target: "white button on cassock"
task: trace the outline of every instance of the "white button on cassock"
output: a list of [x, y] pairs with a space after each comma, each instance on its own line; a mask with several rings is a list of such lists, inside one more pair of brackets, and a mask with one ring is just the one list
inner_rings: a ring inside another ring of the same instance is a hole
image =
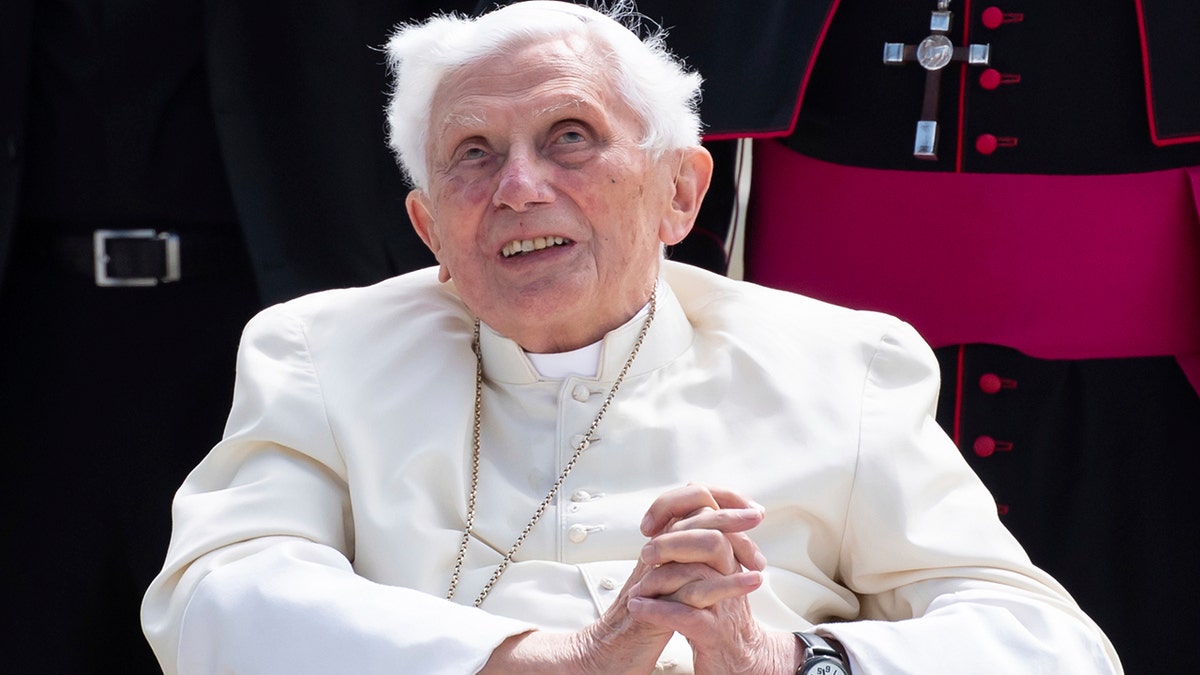
[[585, 385], [580, 384], [575, 386], [572, 392], [572, 396], [577, 402], [586, 402], [590, 396], [590, 392]]
[[568, 538], [573, 543], [581, 543], [587, 539], [590, 530], [584, 525], [577, 524], [570, 527], [568, 531]]

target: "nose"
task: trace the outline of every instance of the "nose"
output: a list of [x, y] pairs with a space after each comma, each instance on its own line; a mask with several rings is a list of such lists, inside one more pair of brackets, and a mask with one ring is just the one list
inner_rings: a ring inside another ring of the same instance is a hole
[[537, 204], [546, 203], [552, 200], [552, 191], [547, 183], [546, 169], [543, 165], [543, 160], [529, 151], [513, 149], [509, 154], [501, 168], [499, 182], [493, 197], [493, 204], [497, 209], [506, 207], [518, 212], [527, 210]]

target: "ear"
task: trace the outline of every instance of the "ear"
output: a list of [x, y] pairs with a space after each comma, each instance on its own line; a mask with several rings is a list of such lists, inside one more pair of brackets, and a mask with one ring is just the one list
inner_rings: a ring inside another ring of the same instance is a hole
[[[427, 195], [421, 190], [411, 190], [406, 198], [406, 210], [417, 234], [434, 255], [440, 260], [439, 253], [441, 249], [441, 243], [436, 231], [435, 220], [430, 210]], [[450, 279], [450, 274], [445, 264], [441, 264], [439, 272], [439, 280], [444, 283]]]
[[692, 229], [703, 199], [709, 187], [713, 171], [713, 160], [708, 150], [700, 146], [693, 146], [681, 150], [679, 167], [674, 179], [674, 193], [668, 210], [660, 226], [660, 240], [667, 245], [678, 244]]

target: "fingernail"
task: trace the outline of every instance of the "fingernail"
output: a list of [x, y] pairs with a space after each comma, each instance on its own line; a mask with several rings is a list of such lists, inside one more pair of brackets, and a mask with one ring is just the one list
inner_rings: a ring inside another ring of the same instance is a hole
[[641, 522], [640, 528], [643, 534], [650, 534], [649, 529], [653, 523], [651, 513], [647, 513]]
[[757, 570], [764, 570], [767, 565], [767, 560], [761, 551], [755, 553], [754, 560]]

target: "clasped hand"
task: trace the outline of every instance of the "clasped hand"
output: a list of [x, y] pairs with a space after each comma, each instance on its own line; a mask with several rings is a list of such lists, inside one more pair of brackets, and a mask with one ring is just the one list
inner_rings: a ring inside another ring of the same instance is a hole
[[668, 640], [677, 632], [686, 637], [692, 647], [695, 675], [793, 673], [797, 656], [796, 641], [789, 632], [765, 632], [752, 615], [747, 596], [762, 584], [765, 557], [747, 533], [762, 522], [765, 513], [761, 506], [736, 492], [706, 485], [692, 484], [663, 493], [648, 509], [640, 531], [649, 538], [619, 596], [599, 620], [577, 633], [557, 636], [536, 631], [512, 640], [496, 651], [484, 672], [651, 673]]
[[693, 648], [695, 673], [776, 673], [794, 660], [794, 639], [790, 634], [774, 635], [764, 632], [752, 615], [747, 596], [762, 584], [766, 559], [747, 532], [761, 523], [765, 514], [763, 508], [740, 494], [716, 487], [693, 484], [666, 492], [652, 504], [642, 523], [642, 532], [650, 538], [639, 558], [640, 579], [630, 580], [628, 610], [633, 619], [684, 634]]

